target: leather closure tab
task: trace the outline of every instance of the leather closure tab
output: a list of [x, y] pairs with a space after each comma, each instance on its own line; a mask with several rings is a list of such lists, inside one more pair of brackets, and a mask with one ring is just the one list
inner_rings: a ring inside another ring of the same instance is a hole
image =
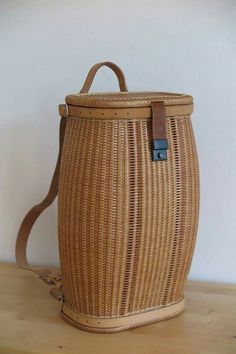
[[152, 155], [152, 160], [155, 161], [162, 161], [167, 160], [167, 156], [168, 142], [166, 132], [166, 117], [165, 106], [163, 101], [153, 101], [155, 102], [151, 102], [152, 118], [152, 142], [153, 146]]
[[67, 105], [65, 104], [61, 104], [58, 106], [59, 114], [60, 116], [65, 117], [66, 117], [68, 113], [67, 112]]

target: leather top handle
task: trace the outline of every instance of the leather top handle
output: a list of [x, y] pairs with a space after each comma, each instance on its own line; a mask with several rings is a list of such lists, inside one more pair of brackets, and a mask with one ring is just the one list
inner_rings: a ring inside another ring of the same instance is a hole
[[119, 82], [120, 91], [122, 92], [126, 92], [128, 91], [126, 83], [124, 74], [120, 67], [115, 64], [111, 62], [100, 62], [102, 63], [95, 64], [89, 71], [83, 86], [81, 90], [80, 89], [80, 93], [88, 93], [89, 90], [91, 86], [95, 76], [97, 72], [102, 66], [106, 66], [113, 70], [116, 75]]

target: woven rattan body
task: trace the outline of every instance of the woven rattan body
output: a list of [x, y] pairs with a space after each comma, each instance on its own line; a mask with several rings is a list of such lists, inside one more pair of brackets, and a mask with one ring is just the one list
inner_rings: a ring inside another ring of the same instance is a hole
[[[66, 120], [65, 132], [60, 167], [58, 198], [59, 245], [62, 277], [62, 287], [61, 314], [64, 319], [75, 326], [86, 330], [98, 332], [112, 332], [134, 327], [175, 316], [184, 310], [184, 285], [191, 265], [197, 229], [199, 204], [199, 181], [197, 156], [191, 121], [193, 106], [191, 96], [167, 93], [147, 92], [142, 93], [122, 92], [118, 93], [91, 94], [83, 93], [67, 96], [65, 105], [60, 105], [60, 113]], [[166, 116], [166, 131], [169, 147], [166, 161], [152, 161], [152, 118], [151, 105], [152, 101], [160, 101], [164, 104]]]
[[[190, 116], [178, 114], [179, 105], [174, 95], [177, 115], [167, 117], [167, 134], [169, 142], [168, 160], [156, 163], [151, 160], [151, 117], [138, 118], [125, 106], [132, 102], [132, 107], [139, 106], [143, 99], [130, 93], [115, 95], [112, 101], [106, 101], [107, 96], [92, 95], [86, 98], [94, 107], [77, 108], [69, 105], [69, 111], [78, 116], [68, 118], [63, 151], [59, 189], [59, 236], [62, 271], [64, 276], [65, 318], [71, 317], [69, 310], [73, 310], [75, 316], [72, 320], [80, 325], [91, 327], [95, 330], [101, 330], [108, 322], [108, 327], [122, 327], [122, 316], [131, 316], [125, 327], [138, 324], [131, 315], [143, 313], [151, 320], [158, 318], [158, 312], [154, 311], [168, 306], [167, 316], [176, 315], [176, 304], [183, 300], [183, 288], [190, 266], [195, 241], [198, 213], [198, 166]], [[171, 104], [172, 95], [164, 94], [145, 94], [145, 105], [150, 105], [150, 101], [164, 98]], [[105, 111], [118, 98], [120, 108]], [[84, 103], [84, 97], [77, 96], [78, 104]], [[75, 102], [69, 95], [66, 102]], [[96, 97], [98, 106], [107, 107], [96, 109]], [[188, 110], [192, 106], [189, 99]], [[128, 114], [125, 118], [125, 108]], [[179, 306], [180, 311], [184, 308]]]

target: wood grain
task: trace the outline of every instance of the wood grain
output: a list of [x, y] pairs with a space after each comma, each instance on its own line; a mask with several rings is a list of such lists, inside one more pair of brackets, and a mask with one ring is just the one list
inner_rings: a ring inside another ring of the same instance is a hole
[[79, 354], [165, 354], [236, 354], [236, 286], [201, 282], [188, 282], [186, 290], [186, 311], [180, 316], [173, 319], [120, 333], [112, 334], [94, 334], [81, 331], [65, 323], [60, 317], [58, 303], [48, 293], [49, 288], [32, 273], [20, 269], [14, 265], [8, 264], [1, 264], [0, 269], [1, 288], [0, 293], [0, 354]]

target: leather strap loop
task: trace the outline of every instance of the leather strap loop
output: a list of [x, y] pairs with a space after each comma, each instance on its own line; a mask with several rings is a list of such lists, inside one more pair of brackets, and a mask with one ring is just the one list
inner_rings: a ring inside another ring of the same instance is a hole
[[115, 64], [111, 62], [100, 62], [102, 63], [95, 64], [89, 71], [83, 86], [81, 90], [80, 89], [80, 93], [88, 93], [89, 90], [91, 86], [95, 76], [97, 72], [102, 66], [106, 66], [113, 70], [116, 75], [119, 82], [120, 91], [124, 92], [128, 91], [126, 83], [124, 74], [120, 67]]
[[30, 233], [34, 224], [39, 216], [46, 208], [52, 204], [56, 197], [58, 193], [59, 174], [61, 159], [62, 150], [66, 125], [67, 119], [68, 118], [62, 117], [60, 124], [60, 133], [59, 152], [57, 162], [51, 183], [47, 196], [43, 200], [43, 201], [32, 208], [26, 215], [21, 225], [17, 236], [15, 254], [17, 263], [21, 268], [32, 271], [38, 274], [46, 283], [61, 286], [61, 278], [54, 270], [50, 268], [32, 267], [28, 263], [26, 252], [27, 244]]

